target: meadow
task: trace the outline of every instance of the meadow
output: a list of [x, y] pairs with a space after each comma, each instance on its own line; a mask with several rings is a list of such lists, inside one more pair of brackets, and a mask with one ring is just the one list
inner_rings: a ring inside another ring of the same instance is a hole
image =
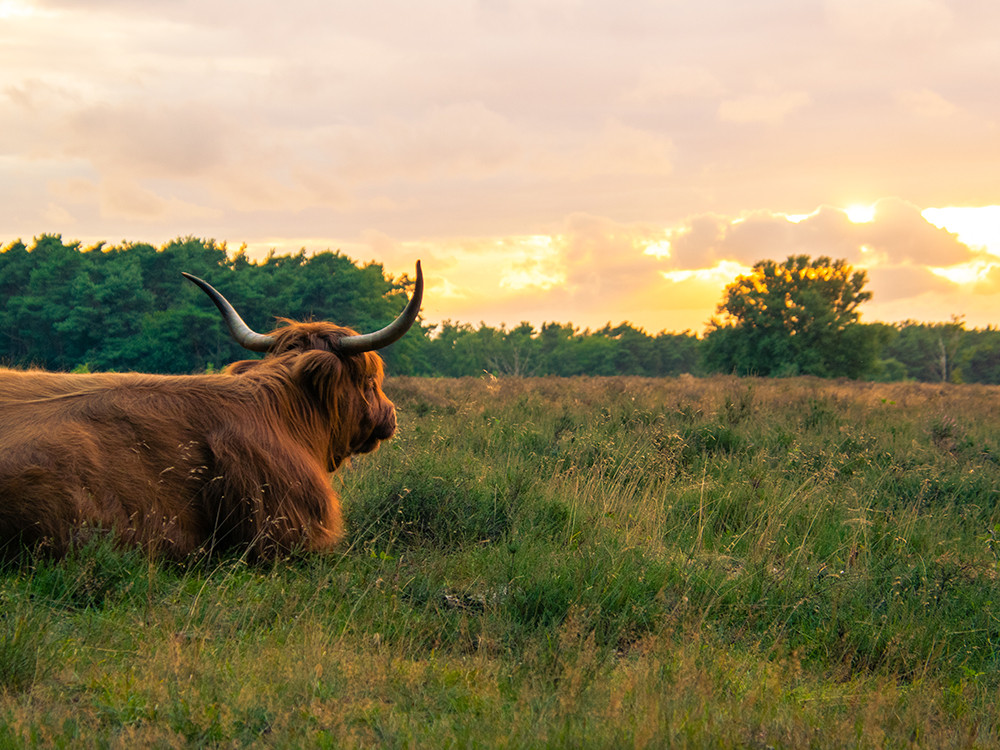
[[301, 555], [252, 567], [236, 556], [169, 565], [98, 539], [60, 561], [26, 558], [0, 570], [0, 747], [254, 747], [761, 748], [1000, 747], [1000, 409], [1000, 387], [715, 377], [487, 379], [390, 379], [386, 389], [399, 409], [399, 435], [337, 476], [350, 530], [349, 542], [332, 555]]

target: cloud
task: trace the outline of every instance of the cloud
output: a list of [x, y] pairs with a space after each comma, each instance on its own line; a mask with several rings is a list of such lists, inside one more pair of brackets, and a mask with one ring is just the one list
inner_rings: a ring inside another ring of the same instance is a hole
[[670, 138], [658, 133], [629, 126], [617, 121], [609, 121], [598, 130], [574, 139], [570, 143], [548, 144], [533, 155], [530, 163], [534, 164], [547, 174], [555, 173], [584, 178], [603, 178], [607, 176], [626, 177], [649, 175], [667, 176], [673, 170], [674, 145]]
[[926, 268], [909, 265], [875, 267], [867, 270], [869, 281], [868, 289], [873, 292], [873, 299], [877, 299], [880, 303], [889, 303], [901, 300], [911, 300], [925, 294], [945, 294], [955, 291], [955, 285]]
[[947, 33], [953, 25], [955, 15], [945, 2], [938, 0], [880, 0], [876, 3], [865, 0], [826, 0], [825, 7], [827, 17], [832, 26], [840, 32], [864, 41], [886, 42], [931, 39], [937, 38]]
[[741, 123], [758, 123], [779, 124], [793, 112], [807, 105], [810, 101], [809, 93], [801, 91], [778, 92], [780, 93], [751, 94], [725, 100], [720, 103], [718, 111], [719, 119], [726, 122]]
[[671, 267], [684, 270], [700, 269], [724, 260], [734, 261], [747, 266], [766, 258], [782, 260], [791, 255], [806, 254], [815, 256], [826, 255], [856, 260], [862, 243], [857, 235], [857, 227], [850, 222], [843, 211], [825, 207], [797, 223], [784, 215], [761, 211], [752, 212], [742, 217], [706, 215], [696, 217], [670, 234]]
[[1000, 233], [996, 232], [1000, 224], [1000, 204], [990, 206], [955, 206], [939, 208], [927, 208], [921, 214], [934, 225], [955, 233], [958, 238], [970, 247], [990, 253], [1000, 259]]
[[936, 92], [926, 88], [897, 91], [894, 95], [895, 101], [908, 112], [918, 117], [927, 118], [949, 118], [959, 111], [958, 107]]
[[572, 292], [599, 304], [604, 300], [631, 293], [662, 266], [661, 261], [644, 253], [649, 244], [662, 236], [662, 231], [639, 225], [625, 225], [604, 217], [579, 214], [568, 217], [562, 232], [555, 241], [566, 269], [567, 284]]
[[234, 131], [238, 132], [237, 123], [207, 102], [192, 102], [179, 105], [90, 106], [78, 111], [70, 117], [63, 135], [64, 151], [69, 157], [89, 160], [96, 166], [116, 173], [143, 174], [150, 178], [177, 177], [194, 178], [212, 171], [230, 160]]
[[893, 260], [937, 266], [949, 266], [970, 260], [973, 254], [969, 247], [959, 241], [956, 235], [932, 224], [924, 218], [916, 206], [898, 199], [884, 199], [877, 203], [873, 221], [869, 224], [859, 225], [865, 229], [861, 234], [863, 243], [884, 253]]
[[623, 99], [627, 102], [647, 105], [669, 103], [673, 100], [681, 98], [714, 98], [722, 96], [725, 92], [725, 87], [716, 75], [705, 67], [685, 65], [647, 67], [639, 73], [633, 86], [624, 92]]
[[799, 221], [794, 221], [783, 215], [759, 210], [737, 218], [708, 215], [695, 217], [670, 234], [671, 266], [680, 269], [696, 269], [721, 260], [734, 260], [748, 265], [765, 258], [778, 259], [801, 254], [847, 259], [851, 263], [871, 264], [873, 258], [884, 258], [886, 263], [946, 266], [966, 262], [975, 256], [974, 251], [958, 240], [956, 235], [930, 223], [914, 205], [898, 199], [885, 199], [877, 203], [871, 222], [853, 223], [842, 209], [823, 207]]
[[365, 183], [388, 179], [419, 180], [443, 175], [452, 177], [465, 173], [481, 176], [504, 168], [519, 158], [519, 132], [507, 119], [490, 110], [480, 102], [465, 102], [430, 108], [414, 119], [384, 118], [371, 125], [355, 123], [318, 128], [313, 139], [314, 151], [343, 179]]
[[79, 221], [76, 215], [82, 212], [97, 210], [102, 217], [131, 220], [142, 222], [171, 221], [176, 222], [217, 218], [217, 213], [201, 205], [173, 197], [162, 197], [159, 193], [145, 188], [133, 179], [106, 176], [98, 181], [82, 178], [53, 181], [49, 187], [49, 192], [57, 200], [46, 208], [46, 218], [57, 222], [57, 226], [74, 225]]

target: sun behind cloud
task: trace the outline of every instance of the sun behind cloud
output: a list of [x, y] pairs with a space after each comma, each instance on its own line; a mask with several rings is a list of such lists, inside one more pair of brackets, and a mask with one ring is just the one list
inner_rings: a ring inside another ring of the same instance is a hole
[[875, 204], [868, 205], [862, 204], [853, 204], [844, 209], [849, 220], [853, 223], [860, 224], [869, 223], [874, 219], [876, 208]]
[[973, 248], [984, 249], [992, 255], [1000, 256], [1000, 205], [977, 207], [953, 207], [927, 208], [921, 214], [929, 223], [955, 233], [962, 242]]

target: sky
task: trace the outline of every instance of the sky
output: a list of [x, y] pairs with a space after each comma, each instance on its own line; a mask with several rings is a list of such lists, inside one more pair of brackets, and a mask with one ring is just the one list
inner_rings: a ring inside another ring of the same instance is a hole
[[873, 299], [862, 307], [863, 321], [946, 321], [959, 314], [971, 326], [1000, 325], [1000, 9], [995, 0], [449, 0], [350, 2], [327, 0], [0, 0], [0, 246], [52, 232], [82, 243], [137, 241], [160, 245], [176, 237], [209, 237], [252, 255], [338, 249], [357, 261], [381, 263], [390, 275], [411, 274], [419, 257], [427, 278], [423, 320], [493, 325], [555, 321], [593, 328], [627, 321], [647, 331], [704, 331], [727, 284], [758, 261], [798, 254], [842, 258], [867, 272]]

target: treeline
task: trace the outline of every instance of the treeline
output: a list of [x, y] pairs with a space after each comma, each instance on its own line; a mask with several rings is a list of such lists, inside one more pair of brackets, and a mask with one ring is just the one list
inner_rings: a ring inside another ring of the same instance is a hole
[[[224, 292], [251, 327], [265, 332], [275, 326], [275, 317], [330, 320], [366, 332], [387, 324], [402, 309], [413, 282], [407, 277], [389, 278], [379, 263], [360, 265], [340, 253], [276, 255], [254, 262], [243, 251], [229, 252], [224, 244], [193, 238], [177, 239], [160, 248], [142, 243], [84, 249], [55, 235], [43, 235], [30, 248], [17, 241], [0, 250], [0, 364], [62, 370], [80, 369], [180, 373], [219, 368], [234, 360], [255, 356], [231, 342], [213, 305], [180, 275], [182, 270], [200, 276]], [[424, 323], [383, 353], [391, 374], [429, 376], [623, 375], [672, 376], [733, 370], [732, 361], [718, 354], [739, 344], [740, 331], [716, 328], [702, 339], [690, 332], [650, 334], [627, 323], [584, 331], [562, 322], [497, 328], [445, 321], [439, 324]], [[853, 376], [871, 379], [1000, 383], [1000, 330], [966, 330], [960, 319], [947, 323], [868, 324], [862, 338], [877, 350]]]
[[421, 370], [413, 374], [452, 376], [478, 375], [487, 372], [495, 375], [526, 376], [618, 375], [671, 376], [700, 371], [700, 340], [691, 333], [660, 333], [653, 336], [626, 323], [618, 326], [608, 325], [596, 331], [581, 331], [567, 324], [547, 323], [537, 330], [528, 322], [511, 329], [489, 327], [481, 324], [478, 328], [446, 322], [430, 332], [422, 345]]
[[[728, 329], [715, 330], [702, 339], [689, 332], [649, 334], [628, 324], [605, 327], [595, 331], [581, 331], [568, 325], [547, 322], [539, 330], [526, 323], [512, 329], [445, 324], [423, 342], [419, 368], [406, 374], [457, 376], [491, 373], [497, 375], [615, 375], [674, 376], [686, 373], [697, 375], [734, 372], [734, 368], [714, 363], [712, 353], [732, 335]], [[922, 323], [918, 322], [858, 324], [866, 344], [875, 347], [875, 358], [863, 357], [872, 363], [855, 377], [870, 380], [1000, 384], [1000, 330], [993, 328], [967, 330], [959, 319], [948, 323]], [[803, 374], [797, 369], [778, 369], [780, 375]]]
[[[405, 304], [404, 281], [389, 281], [379, 265], [360, 266], [338, 253], [271, 255], [256, 263], [242, 252], [228, 253], [224, 244], [190, 238], [174, 240], [161, 249], [142, 243], [84, 250], [74, 243], [65, 244], [59, 236], [41, 236], [30, 249], [15, 241], [0, 251], [0, 362], [58, 370], [80, 369], [182, 373], [215, 368], [229, 362], [254, 356], [231, 341], [214, 306], [201, 291], [181, 276], [182, 270], [197, 275], [223, 291], [250, 326], [265, 332], [276, 327], [275, 314], [298, 320], [311, 318], [346, 322], [359, 329], [373, 330], [388, 323]], [[403, 346], [396, 356], [402, 359], [408, 354]]]

